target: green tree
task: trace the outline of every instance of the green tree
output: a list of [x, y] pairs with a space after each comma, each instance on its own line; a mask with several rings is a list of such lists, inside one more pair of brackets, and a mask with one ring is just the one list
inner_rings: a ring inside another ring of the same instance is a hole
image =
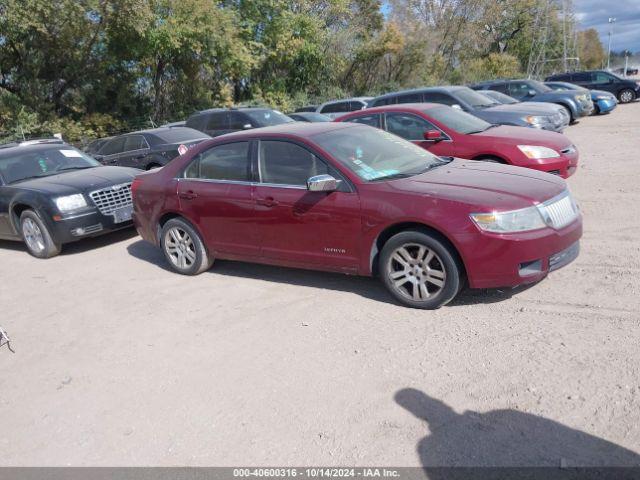
[[589, 29], [578, 32], [578, 55], [580, 59], [581, 66], [587, 69], [597, 69], [602, 67], [606, 60], [606, 55], [597, 30], [591, 28]]

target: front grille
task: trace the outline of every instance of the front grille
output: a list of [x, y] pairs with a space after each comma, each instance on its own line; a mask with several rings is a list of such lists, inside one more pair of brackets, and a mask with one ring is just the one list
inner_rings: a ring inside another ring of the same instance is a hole
[[104, 215], [112, 215], [115, 210], [124, 207], [132, 205], [131, 188], [131, 183], [126, 183], [124, 184], [116, 185], [89, 193], [91, 198], [99, 210]]
[[574, 221], [578, 215], [578, 210], [569, 193], [565, 193], [560, 197], [556, 197], [543, 204], [543, 212], [549, 225], [556, 229], [560, 229]]

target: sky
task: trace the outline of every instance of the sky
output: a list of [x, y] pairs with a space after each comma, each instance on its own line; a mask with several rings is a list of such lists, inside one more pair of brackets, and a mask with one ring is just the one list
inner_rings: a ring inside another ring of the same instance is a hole
[[640, 52], [640, 0], [573, 0], [574, 6], [581, 29], [595, 28], [599, 33], [606, 50], [608, 42], [609, 25], [607, 20], [611, 17], [617, 18], [614, 27], [611, 48], [614, 51], [629, 50], [633, 52]]

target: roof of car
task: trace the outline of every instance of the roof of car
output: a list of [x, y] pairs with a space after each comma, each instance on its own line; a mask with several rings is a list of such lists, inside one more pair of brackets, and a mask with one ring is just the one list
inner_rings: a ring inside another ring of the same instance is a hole
[[351, 101], [364, 101], [366, 102], [373, 99], [375, 97], [367, 96], [360, 96], [358, 97], [353, 97], [341, 99], [331, 100], [323, 103], [321, 106], [323, 106], [331, 104], [344, 102]]
[[69, 148], [76, 148], [62, 141], [55, 142], [23, 143], [11, 143], [0, 146], [0, 157], [7, 156], [14, 154], [17, 152], [29, 152], [43, 150], [53, 147]]
[[183, 126], [165, 126], [161, 127], [131, 132], [126, 133], [118, 136], [126, 136], [144, 134], [156, 134], [160, 135], [167, 132], [174, 132], [181, 129], [190, 130], [195, 130], [191, 128]]
[[469, 87], [463, 86], [447, 85], [449, 86], [423, 87], [392, 92], [387, 93], [374, 98], [374, 101], [379, 99], [397, 96], [400, 95], [430, 91], [445, 91], [450, 92], [459, 90]]
[[358, 116], [355, 114], [369, 114], [393, 110], [402, 110], [416, 112], [423, 112], [432, 108], [445, 107], [447, 106], [440, 103], [416, 102], [418, 103], [405, 103], [389, 105], [385, 105], [372, 107], [366, 109], [348, 113], [343, 116]]
[[282, 136], [296, 136], [306, 138], [319, 134], [335, 130], [360, 126], [360, 124], [349, 124], [337, 122], [289, 122], [282, 124], [239, 131], [227, 134], [214, 138], [217, 139], [224, 139], [253, 138], [267, 135]]

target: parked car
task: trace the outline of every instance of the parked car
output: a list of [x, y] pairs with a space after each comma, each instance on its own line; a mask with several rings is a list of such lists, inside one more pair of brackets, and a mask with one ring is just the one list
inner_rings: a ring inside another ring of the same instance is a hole
[[162, 127], [154, 129], [140, 131], [114, 137], [105, 142], [93, 156], [97, 160], [106, 165], [128, 166], [145, 170], [161, 167], [196, 144], [211, 137], [196, 130], [184, 127]]
[[638, 68], [632, 67], [627, 67], [625, 72], [625, 67], [621, 67], [613, 70], [613, 73], [619, 74], [625, 76], [637, 76], [639, 71]]
[[545, 82], [545, 85], [557, 91], [588, 91], [591, 97], [594, 107], [593, 114], [604, 114], [613, 111], [616, 107], [618, 102], [615, 96], [609, 92], [598, 90], [587, 90], [577, 85], [567, 82], [559, 82]]
[[39, 258], [49, 258], [58, 254], [63, 244], [130, 226], [132, 209], [130, 188], [133, 178], [140, 170], [122, 167], [105, 167], [84, 153], [71, 146], [59, 141], [42, 141], [35, 143], [8, 144], [0, 147], [0, 239], [24, 242], [30, 254]]
[[300, 107], [294, 110], [296, 111], [293, 111], [297, 113], [302, 112], [316, 112], [318, 106], [316, 105], [309, 105], [301, 107]]
[[182, 120], [184, 121], [178, 121], [166, 123], [167, 124], [162, 125], [162, 127], [185, 127], [186, 125], [186, 121]]
[[640, 83], [630, 79], [625, 79], [606, 71], [599, 70], [587, 71], [571, 72], [552, 75], [545, 79], [546, 82], [551, 82], [560, 81], [572, 83], [587, 89], [603, 90], [614, 94], [620, 103], [628, 103], [636, 99], [640, 94]]
[[294, 121], [279, 111], [267, 108], [249, 107], [250, 108], [216, 109], [212, 109], [199, 112], [192, 115], [186, 120], [186, 126], [201, 131], [213, 137], [237, 131], [286, 123]]
[[492, 125], [474, 116], [444, 105], [419, 103], [378, 107], [351, 113], [337, 119], [338, 122], [349, 122], [365, 124], [383, 129], [404, 138], [438, 156], [447, 156], [501, 163], [540, 170], [567, 178], [575, 172], [578, 162], [578, 152], [567, 137], [559, 133], [520, 127]]
[[495, 90], [506, 94], [522, 102], [545, 102], [559, 105], [566, 109], [572, 123], [581, 117], [590, 115], [594, 108], [589, 94], [585, 92], [571, 92], [555, 91], [545, 85], [541, 82], [534, 80], [521, 79], [517, 80], [496, 80], [484, 82], [470, 86], [475, 90]]
[[353, 98], [345, 99], [326, 102], [316, 108], [316, 113], [321, 113], [333, 119], [346, 113], [363, 109], [367, 107], [369, 102], [373, 97], [355, 97]]
[[437, 308], [453, 299], [466, 282], [473, 288], [508, 287], [539, 281], [551, 271], [569, 263], [578, 255], [582, 226], [581, 215], [563, 179], [533, 170], [492, 163], [440, 158], [392, 134], [365, 125], [346, 123], [298, 123], [226, 135], [199, 145], [164, 168], [137, 176], [133, 185], [134, 222], [141, 237], [161, 248], [172, 270], [190, 276], [209, 269], [215, 258], [239, 260], [379, 277], [389, 291], [401, 304], [418, 308]]
[[103, 144], [114, 137], [106, 137], [104, 138], [96, 139], [90, 142], [83, 150], [84, 152], [89, 154], [92, 155], [96, 153], [102, 146]]
[[495, 124], [532, 127], [555, 131], [561, 131], [564, 127], [564, 119], [559, 113], [546, 115], [531, 113], [526, 107], [519, 105], [502, 105], [467, 87], [461, 86], [444, 86], [418, 89], [391, 93], [377, 97], [370, 102], [370, 107], [375, 107], [394, 104], [426, 102], [431, 103], [438, 103], [450, 106], [469, 113], [490, 123]]
[[[527, 109], [532, 114], [552, 114], [559, 111], [563, 118], [563, 127], [557, 131], [561, 131], [569, 125], [571, 119], [567, 109], [559, 105], [550, 103], [540, 102], [527, 102], [527, 104], [522, 107]], [[521, 104], [522, 102], [496, 90], [478, 90], [477, 92], [482, 94], [499, 103], [508, 105]]]
[[295, 112], [287, 115], [295, 121], [312, 122], [328, 122], [332, 119], [323, 114], [318, 113], [314, 112]]

